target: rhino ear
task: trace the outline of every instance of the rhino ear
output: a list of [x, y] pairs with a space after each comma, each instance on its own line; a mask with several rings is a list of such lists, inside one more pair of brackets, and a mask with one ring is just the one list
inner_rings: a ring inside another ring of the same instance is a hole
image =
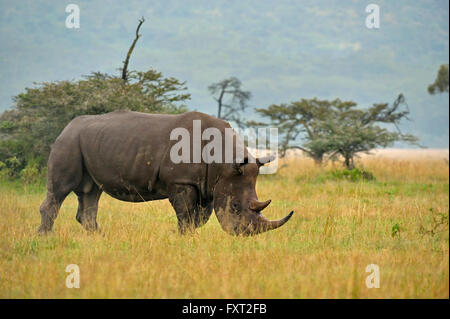
[[249, 163], [249, 159], [248, 156], [246, 156], [243, 158], [237, 159], [235, 165], [237, 167], [239, 167], [245, 165]]
[[241, 167], [241, 166], [245, 165], [249, 163], [249, 160], [247, 156], [242, 159], [237, 161], [237, 162], [233, 164], [233, 168], [240, 174], [242, 174], [243, 173]]
[[257, 158], [256, 161], [257, 165], [260, 167], [270, 162], [275, 160], [275, 156], [271, 155], [272, 156], [266, 156]]

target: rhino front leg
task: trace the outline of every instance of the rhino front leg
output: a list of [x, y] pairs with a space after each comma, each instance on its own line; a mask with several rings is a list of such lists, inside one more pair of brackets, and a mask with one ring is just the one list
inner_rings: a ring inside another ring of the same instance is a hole
[[173, 207], [176, 213], [178, 221], [178, 228], [180, 233], [184, 234], [188, 231], [192, 231], [199, 226], [199, 218], [198, 218], [200, 209], [197, 188], [191, 185], [174, 185], [171, 190], [169, 196], [169, 200]]
[[197, 212], [195, 220], [195, 228], [203, 226], [209, 219], [212, 213], [213, 209], [212, 201], [203, 206], [199, 206], [198, 212]]

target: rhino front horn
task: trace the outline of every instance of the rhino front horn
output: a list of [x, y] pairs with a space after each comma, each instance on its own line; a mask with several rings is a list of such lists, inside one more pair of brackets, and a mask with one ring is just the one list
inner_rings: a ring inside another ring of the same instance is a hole
[[269, 200], [268, 200], [264, 202], [260, 202], [256, 200], [252, 200], [250, 203], [249, 208], [254, 211], [258, 211], [257, 212], [261, 211], [267, 207], [271, 202], [270, 198]]
[[250, 233], [250, 235], [254, 235], [281, 227], [283, 225], [291, 218], [294, 212], [292, 210], [288, 215], [281, 219], [276, 221], [271, 221], [267, 220], [264, 216], [261, 215], [257, 225], [254, 226], [256, 226]]

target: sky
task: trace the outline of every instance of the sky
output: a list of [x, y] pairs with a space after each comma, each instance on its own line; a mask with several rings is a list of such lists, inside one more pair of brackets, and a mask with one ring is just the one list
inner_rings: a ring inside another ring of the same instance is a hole
[[[403, 132], [417, 135], [423, 145], [432, 148], [449, 148], [449, 94], [428, 95], [427, 86], [434, 81], [440, 64], [449, 63], [449, 4], [447, 0], [409, 1], [304, 0], [204, 1], [139, 0], [117, 1], [40, 1], [0, 1], [0, 112], [14, 106], [12, 97], [37, 83], [61, 80], [76, 80], [95, 70], [117, 75], [135, 34], [138, 19], [143, 15], [146, 20], [141, 29], [141, 36], [131, 58], [129, 69], [146, 70], [151, 67], [169, 76], [185, 81], [192, 98], [187, 103], [188, 108], [211, 114], [217, 114], [217, 107], [207, 88], [210, 84], [232, 76], [237, 76], [252, 95], [246, 117], [258, 119], [253, 109], [308, 98], [353, 100], [362, 108], [370, 107], [374, 103], [392, 103], [401, 92], [405, 95], [410, 111], [411, 120], [400, 125]], [[72, 2], [80, 7], [80, 29], [67, 29], [65, 8]], [[366, 8], [372, 2], [380, 7], [380, 27], [370, 29], [366, 27]]]

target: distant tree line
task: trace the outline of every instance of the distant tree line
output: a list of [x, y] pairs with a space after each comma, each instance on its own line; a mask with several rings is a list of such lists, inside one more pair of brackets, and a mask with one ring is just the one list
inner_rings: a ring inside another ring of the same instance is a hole
[[[222, 119], [233, 122], [238, 128], [271, 126], [278, 128], [279, 139], [279, 154], [283, 158], [289, 149], [298, 149], [314, 160], [316, 164], [322, 164], [325, 158], [335, 160], [341, 157], [346, 168], [350, 169], [354, 168], [354, 157], [361, 152], [368, 152], [374, 148], [391, 146], [398, 141], [417, 144], [418, 140], [414, 135], [402, 133], [399, 128], [400, 121], [408, 118], [409, 110], [404, 97], [401, 93], [392, 104], [386, 103], [378, 103], [365, 110], [358, 108], [356, 103], [351, 101], [310, 99], [304, 99], [286, 104], [274, 104], [264, 108], [255, 108], [256, 113], [268, 120], [265, 122], [245, 120], [245, 113], [251, 93], [243, 90], [241, 81], [234, 76], [208, 86], [217, 104], [218, 111], [217, 116]], [[390, 130], [386, 125], [391, 125], [395, 130]]]
[[[403, 142], [419, 146], [418, 138], [411, 134], [402, 133], [398, 127], [403, 120], [409, 120], [409, 109], [403, 94], [399, 94], [394, 103], [377, 103], [365, 110], [358, 108], [356, 103], [352, 101], [310, 99], [303, 99], [286, 104], [274, 104], [264, 108], [255, 108], [256, 113], [269, 122], [251, 121], [243, 120], [245, 111], [251, 96], [250, 92], [241, 90], [242, 83], [235, 76], [213, 84], [208, 88], [218, 104], [218, 117], [235, 123], [239, 128], [268, 126], [277, 127], [279, 131], [279, 154], [283, 158], [289, 149], [298, 149], [311, 158], [319, 165], [326, 159], [336, 160], [342, 157], [344, 166], [348, 169], [354, 168], [354, 158], [361, 152], [367, 153], [376, 148], [383, 148], [391, 146], [396, 142]], [[428, 92], [432, 94], [449, 92], [449, 64], [442, 64], [439, 69], [435, 81], [428, 86]], [[223, 102], [228, 94], [228, 103]], [[222, 109], [226, 110], [225, 114]]]

